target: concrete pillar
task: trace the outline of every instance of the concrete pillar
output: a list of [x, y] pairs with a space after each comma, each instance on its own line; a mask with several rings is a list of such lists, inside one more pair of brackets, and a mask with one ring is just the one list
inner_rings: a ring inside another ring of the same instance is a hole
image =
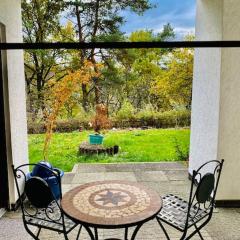
[[[24, 70], [24, 65], [23, 50], [7, 50], [7, 56], [6, 67], [7, 75], [4, 80], [5, 100], [7, 109], [6, 110], [6, 117], [8, 148], [8, 163], [9, 169], [8, 173], [9, 177], [9, 186], [10, 204], [15, 202], [17, 200], [17, 196], [12, 174], [11, 167], [12, 163], [17, 166], [28, 162], [27, 128], [26, 111], [25, 83]], [[21, 0], [10, 0], [0, 0], [0, 22], [5, 25], [6, 31], [6, 42], [22, 42], [22, 31], [21, 8]]]
[[[240, 48], [230, 49], [196, 49], [195, 54], [193, 90], [192, 115], [192, 121], [190, 155], [189, 173], [208, 160], [225, 158], [224, 166], [217, 198], [220, 204], [240, 205], [240, 189], [239, 185], [240, 181], [240, 101], [240, 63], [239, 59], [240, 53]], [[240, 40], [240, 4], [239, 0], [197, 0], [197, 6], [196, 29], [196, 36], [197, 40]]]

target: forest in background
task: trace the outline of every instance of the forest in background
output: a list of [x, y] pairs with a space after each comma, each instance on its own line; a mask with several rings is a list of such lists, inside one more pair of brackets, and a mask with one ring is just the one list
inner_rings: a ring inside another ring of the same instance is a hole
[[[55, 120], [57, 130], [68, 131], [75, 130], [81, 126], [87, 128], [89, 123], [95, 114], [96, 105], [102, 104], [106, 107], [108, 115], [115, 127], [150, 125], [157, 127], [189, 126], [190, 120], [194, 49], [123, 49], [119, 50], [91, 49], [86, 50], [26, 50], [24, 54], [25, 62], [25, 70], [28, 120], [30, 132], [39, 132], [44, 131], [45, 121], [50, 118]], [[99, 41], [110, 42], [127, 41], [131, 42], [148, 41], [171, 41], [175, 39], [174, 28], [167, 22], [159, 33], [149, 29], [144, 29], [133, 32], [127, 35], [119, 30], [122, 25], [126, 23], [121, 11], [129, 10], [140, 15], [152, 7], [148, 0], [123, 1], [110, 0], [80, 1], [22, 0], [22, 6], [24, 41], [29, 43], [44, 42], [90, 42]], [[186, 40], [191, 41], [195, 36], [187, 35]]]

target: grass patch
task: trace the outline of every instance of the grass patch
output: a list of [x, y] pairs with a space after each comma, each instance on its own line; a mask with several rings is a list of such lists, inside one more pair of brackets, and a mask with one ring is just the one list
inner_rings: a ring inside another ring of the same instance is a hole
[[[105, 133], [104, 145], [107, 146], [120, 145], [120, 153], [114, 156], [101, 155], [85, 156], [78, 155], [78, 148], [81, 142], [88, 140], [89, 131], [66, 133], [55, 133], [53, 136], [49, 151], [49, 157], [48, 161], [52, 163], [54, 167], [58, 167], [66, 171], [71, 171], [75, 163], [103, 163], [126, 162], [149, 162], [172, 161], [178, 161], [183, 160], [182, 156], [188, 156], [188, 152], [190, 139], [190, 129], [152, 129], [148, 130], [135, 130], [131, 131], [127, 130], [123, 130], [109, 131]], [[33, 134], [29, 136], [29, 157], [31, 163], [35, 163], [43, 159], [43, 152], [42, 152], [44, 140], [44, 134]], [[179, 158], [179, 150], [181, 154]]]

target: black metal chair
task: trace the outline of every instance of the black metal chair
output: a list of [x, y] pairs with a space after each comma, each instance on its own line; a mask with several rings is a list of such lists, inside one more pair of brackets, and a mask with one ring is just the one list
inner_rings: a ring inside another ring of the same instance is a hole
[[[62, 193], [60, 172], [55, 169], [53, 170], [43, 165], [39, 164], [25, 164], [16, 168], [12, 167], [20, 203], [20, 204], [24, 226], [27, 232], [35, 239], [39, 239], [39, 235], [42, 229], [46, 229], [54, 231], [64, 235], [64, 238], [67, 240], [68, 238], [67, 234], [71, 231], [78, 225], [68, 218], [63, 212], [61, 207], [60, 202], [62, 198]], [[26, 173], [29, 169], [30, 166], [35, 166], [37, 165], [44, 170], [48, 171], [49, 175], [54, 181], [55, 189], [58, 188], [60, 197], [60, 200], [57, 200], [55, 195], [49, 186], [46, 179], [38, 177], [28, 177]], [[29, 226], [33, 226], [38, 228], [34, 235], [34, 231], [29, 228]], [[77, 236], [77, 240], [79, 237], [82, 226], [80, 226]]]
[[191, 238], [197, 233], [201, 240], [203, 240], [203, 237], [200, 231], [210, 220], [212, 216], [215, 205], [215, 198], [218, 186], [220, 176], [224, 160], [219, 161], [217, 160], [212, 160], [202, 165], [197, 171], [193, 171], [192, 181], [191, 186], [189, 200], [188, 202], [179, 197], [172, 194], [169, 194], [163, 197], [163, 207], [158, 216], [157, 215], [157, 220], [165, 235], [168, 240], [171, 240], [163, 224], [165, 223], [182, 232], [180, 240], [186, 240]]

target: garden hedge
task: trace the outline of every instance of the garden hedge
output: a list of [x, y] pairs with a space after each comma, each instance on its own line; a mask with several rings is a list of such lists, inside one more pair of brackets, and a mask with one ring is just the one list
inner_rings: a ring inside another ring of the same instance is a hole
[[[139, 128], [144, 127], [165, 128], [182, 127], [186, 127], [190, 126], [191, 115], [190, 111], [168, 111], [170, 112], [165, 112], [152, 116], [144, 116], [138, 117], [138, 116], [127, 119], [122, 120], [118, 119], [111, 119], [112, 127], [117, 128]], [[75, 119], [65, 120], [57, 121], [55, 131], [58, 132], [68, 132], [86, 130], [92, 129], [91, 128], [88, 121], [84, 121]], [[45, 127], [44, 123], [28, 123], [28, 133], [31, 134], [41, 133], [45, 133]]]

